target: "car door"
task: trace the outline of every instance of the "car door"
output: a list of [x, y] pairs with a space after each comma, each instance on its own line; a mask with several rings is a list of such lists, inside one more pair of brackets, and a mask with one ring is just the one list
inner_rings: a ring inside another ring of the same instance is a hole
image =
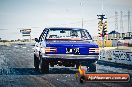
[[40, 42], [36, 42], [35, 45], [34, 50], [34, 54], [38, 57], [39, 57], [40, 47]]

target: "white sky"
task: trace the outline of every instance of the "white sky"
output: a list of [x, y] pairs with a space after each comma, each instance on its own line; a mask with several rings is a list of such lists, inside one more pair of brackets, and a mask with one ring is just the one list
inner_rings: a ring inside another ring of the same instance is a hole
[[[32, 38], [37, 37], [39, 36], [42, 31], [45, 27], [77, 27], [81, 28], [81, 23], [82, 17], [84, 20], [84, 28], [88, 29], [88, 30], [92, 36], [95, 35], [97, 35], [98, 31], [97, 30], [98, 22], [97, 15], [104, 13], [108, 19], [108, 31], [114, 30], [115, 29], [114, 16], [115, 11], [117, 11], [119, 16], [118, 18], [119, 20], [118, 21], [120, 22], [120, 11], [123, 11], [123, 18], [124, 30], [127, 31], [127, 11], [129, 10], [131, 13], [132, 15], [132, 0], [103, 0], [103, 4], [104, 10], [102, 11], [101, 9], [102, 5], [101, 7], [102, 0], [0, 0], [0, 38], [5, 39], [9, 39], [9, 40], [13, 39], [17, 39], [20, 38], [21, 40], [21, 33], [19, 32], [21, 28], [31, 28], [32, 30]], [[119, 25], [118, 27], [120, 28], [120, 24], [117, 25]]]

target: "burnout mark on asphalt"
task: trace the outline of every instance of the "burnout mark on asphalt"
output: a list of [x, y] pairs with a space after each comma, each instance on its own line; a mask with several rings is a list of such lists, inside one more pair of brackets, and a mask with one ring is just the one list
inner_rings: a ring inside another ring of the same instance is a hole
[[[0, 69], [0, 75], [42, 75], [42, 73], [41, 72], [36, 70], [33, 68], [7, 68], [3, 69]], [[49, 71], [49, 74], [75, 74], [76, 72], [76, 71], [69, 69], [63, 68], [59, 69], [55, 68], [51, 68]]]
[[0, 75], [40, 75], [41, 74], [38, 70], [37, 72], [34, 68], [11, 68], [7, 69], [0, 69]]

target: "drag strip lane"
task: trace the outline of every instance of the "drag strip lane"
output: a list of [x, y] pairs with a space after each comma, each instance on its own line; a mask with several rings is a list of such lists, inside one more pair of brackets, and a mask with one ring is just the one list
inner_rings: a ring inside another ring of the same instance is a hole
[[[75, 77], [75, 72], [76, 74], [77, 69], [73, 68], [57, 68], [59, 67], [50, 68], [50, 73], [48, 74], [42, 74], [41, 72], [37, 71], [34, 70], [33, 63], [33, 49], [32, 51], [33, 46], [30, 44], [20, 45], [14, 44], [10, 46], [0, 46], [0, 60], [1, 58], [0, 65], [0, 87], [21, 87], [89, 87], [87, 86], [94, 87], [125, 87], [123, 86], [131, 87], [132, 83], [132, 82], [128, 83], [88, 83], [82, 84], [78, 83]], [[103, 64], [97, 64], [97, 72], [100, 73], [127, 73], [132, 72], [132, 70], [126, 69], [128, 68], [115, 67]]]

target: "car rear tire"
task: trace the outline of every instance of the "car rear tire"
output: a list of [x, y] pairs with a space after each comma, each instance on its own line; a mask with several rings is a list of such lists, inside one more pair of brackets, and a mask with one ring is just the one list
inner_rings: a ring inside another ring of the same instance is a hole
[[79, 69], [80, 64], [76, 64], [76, 69]]
[[49, 73], [49, 63], [46, 59], [42, 59], [40, 67], [41, 67], [41, 72], [44, 73]]
[[35, 53], [34, 56], [34, 66], [36, 70], [39, 70], [39, 63], [40, 61], [38, 57], [36, 57]]
[[88, 71], [91, 72], [96, 72], [96, 65], [97, 64], [93, 63], [89, 65], [89, 67]]
[[85, 77], [83, 76], [81, 76], [79, 80], [81, 80], [78, 82], [83, 83], [85, 82]]

